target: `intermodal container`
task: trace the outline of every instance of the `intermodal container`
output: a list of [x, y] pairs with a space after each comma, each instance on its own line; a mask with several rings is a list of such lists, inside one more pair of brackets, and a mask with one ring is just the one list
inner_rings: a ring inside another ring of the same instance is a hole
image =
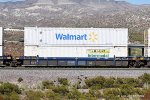
[[32, 46], [32, 45], [45, 46], [82, 46], [127, 46], [128, 44], [128, 29], [114, 28], [45, 28], [29, 27], [25, 27], [25, 45]]
[[96, 58], [111, 58], [115, 56], [116, 57], [127, 57], [128, 55], [127, 50], [128, 52], [128, 29], [122, 28], [45, 28], [29, 27], [25, 27], [25, 32], [24, 51], [24, 56], [30, 56], [49, 57], [77, 57]]

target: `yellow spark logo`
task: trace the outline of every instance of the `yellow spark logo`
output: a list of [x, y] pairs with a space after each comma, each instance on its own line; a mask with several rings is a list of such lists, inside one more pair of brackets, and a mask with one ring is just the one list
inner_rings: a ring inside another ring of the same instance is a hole
[[98, 38], [98, 35], [93, 32], [92, 31], [89, 35], [89, 39], [91, 42], [95, 42]]

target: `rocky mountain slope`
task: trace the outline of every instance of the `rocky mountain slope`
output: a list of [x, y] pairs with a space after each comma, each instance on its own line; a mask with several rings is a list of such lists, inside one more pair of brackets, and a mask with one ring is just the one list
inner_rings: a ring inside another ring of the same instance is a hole
[[143, 30], [144, 30], [150, 27], [150, 5], [134, 5], [124, 1], [106, 0], [28, 0], [24, 1], [0, 3], [0, 26], [7, 27], [17, 27], [32, 26], [53, 27], [100, 27], [104, 28], [108, 27], [112, 27], [117, 28], [115, 27], [123, 28], [121, 27], [129, 28], [130, 33], [132, 34], [134, 33], [139, 34], [143, 32]]

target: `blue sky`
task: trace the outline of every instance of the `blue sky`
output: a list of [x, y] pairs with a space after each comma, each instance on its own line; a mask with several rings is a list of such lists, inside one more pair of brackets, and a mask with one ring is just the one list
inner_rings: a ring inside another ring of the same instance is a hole
[[0, 2], [12, 1], [24, 1], [22, 0], [0, 0]]
[[[150, 4], [150, 0], [125, 0], [123, 1], [127, 1], [133, 4]], [[122, 0], [118, 0], [120, 1]]]
[[[127, 1], [133, 4], [150, 4], [150, 0], [125, 0], [123, 1]], [[11, 1], [23, 1], [21, 0], [0, 0], [0, 2]], [[117, 1], [121, 1], [123, 0], [119, 0]]]

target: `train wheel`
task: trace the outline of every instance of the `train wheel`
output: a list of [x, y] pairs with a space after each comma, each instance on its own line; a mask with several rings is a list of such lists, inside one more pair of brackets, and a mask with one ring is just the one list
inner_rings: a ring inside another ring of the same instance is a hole
[[14, 65], [11, 61], [9, 65], [10, 67], [14, 67]]
[[130, 61], [128, 65], [130, 69], [131, 68], [135, 68], [135, 62], [134, 61]]
[[144, 62], [139, 61], [137, 62], [136, 63], [136, 67], [139, 68], [144, 68], [145, 64], [144, 66]]
[[11, 63], [10, 61], [10, 67], [17, 67], [17, 63], [12, 61]]
[[146, 67], [144, 62], [141, 62], [140, 64], [140, 68], [145, 68]]

